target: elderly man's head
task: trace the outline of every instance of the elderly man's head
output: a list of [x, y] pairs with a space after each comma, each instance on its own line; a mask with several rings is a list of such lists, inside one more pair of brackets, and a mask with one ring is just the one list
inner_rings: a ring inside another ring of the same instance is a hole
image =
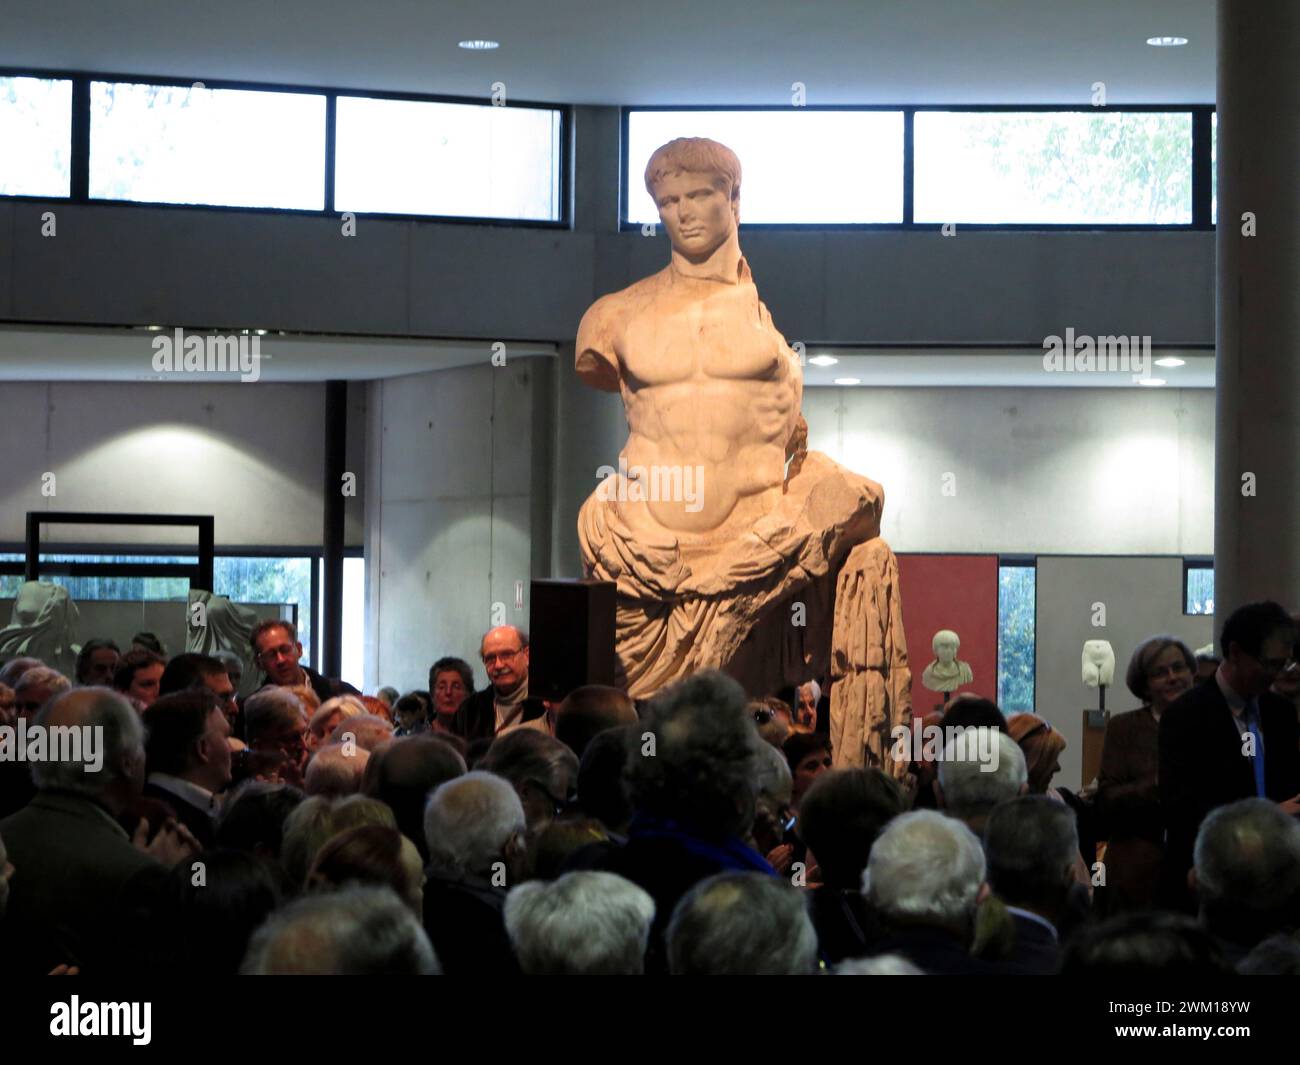
[[14, 709], [18, 717], [31, 719], [55, 696], [68, 691], [72, 686], [71, 682], [62, 674], [50, 667], [38, 666], [29, 669], [22, 673], [14, 686]]
[[975, 833], [982, 833], [986, 819], [996, 805], [1024, 793], [1027, 788], [1028, 775], [1025, 757], [1019, 745], [1005, 733], [993, 728], [966, 729], [945, 747], [938, 769], [938, 801], [948, 814], [965, 822]]
[[309, 723], [300, 701], [291, 691], [281, 687], [269, 686], [257, 691], [246, 700], [244, 708], [246, 734], [249, 747], [253, 750], [280, 754], [296, 765], [304, 764], [308, 748]]
[[574, 802], [579, 764], [572, 751], [558, 740], [540, 731], [529, 729], [516, 729], [496, 738], [477, 767], [509, 781], [515, 788], [523, 805], [529, 831], [537, 834]]
[[527, 683], [529, 667], [529, 647], [527, 634], [517, 626], [505, 625], [490, 629], [484, 636], [481, 643], [480, 654], [491, 685], [498, 697], [507, 697], [518, 691], [521, 686]]
[[985, 883], [985, 859], [979, 840], [962, 822], [933, 811], [920, 810], [893, 819], [874, 843], [861, 884], [866, 901], [891, 923], [942, 928], [965, 940], [970, 937], [976, 905], [987, 891]]
[[523, 807], [513, 785], [492, 773], [474, 771], [442, 784], [431, 795], [425, 810], [424, 829], [431, 867], [443, 876], [453, 879], [475, 879], [492, 883], [496, 886], [510, 886], [518, 880], [526, 852], [526, 823]]
[[644, 969], [644, 955], [656, 907], [650, 895], [631, 882], [608, 872], [579, 871], [568, 873], [551, 882], [532, 880], [510, 890], [503, 913], [507, 932], [525, 975], [640, 975]]
[[1276, 930], [1300, 928], [1300, 824], [1267, 799], [1249, 798], [1215, 809], [1200, 826], [1194, 849], [1194, 875], [1202, 922], [1216, 936], [1249, 948]]
[[717, 672], [702, 672], [668, 688], [652, 701], [648, 717], [628, 737], [626, 777], [633, 806], [640, 812], [685, 823], [702, 835], [720, 837], [741, 835], [752, 823], [755, 810], [755, 766], [760, 740], [746, 709], [746, 695], [735, 681]]
[[321, 795], [341, 797], [359, 792], [370, 753], [363, 747], [339, 743], [332, 743], [315, 751], [305, 773], [304, 786], [308, 795]]
[[988, 816], [985, 834], [985, 851], [989, 886], [1005, 904], [1034, 912], [1056, 924], [1064, 911], [1074, 879], [1074, 870], [1080, 856], [1075, 814], [1070, 807], [1046, 797], [1025, 795], [1000, 804]]
[[70, 791], [92, 798], [116, 813], [126, 810], [141, 794], [145, 777], [144, 728], [136, 711], [121, 695], [103, 688], [71, 689], [53, 698], [36, 717], [35, 724], [47, 729], [58, 727], [78, 729], [83, 739], [77, 750], [70, 747], [59, 752], [69, 756], [64, 760], [49, 760], [32, 763], [32, 776], [38, 789]]
[[441, 969], [420, 921], [391, 888], [352, 886], [331, 893], [307, 896], [276, 912], [253, 936], [240, 973], [247, 975], [437, 975]]
[[784, 880], [754, 872], [730, 872], [713, 876], [697, 884], [680, 900], [673, 913], [666, 934], [669, 968], [674, 975], [801, 975], [813, 973], [817, 956], [817, 935], [806, 908], [805, 895]]

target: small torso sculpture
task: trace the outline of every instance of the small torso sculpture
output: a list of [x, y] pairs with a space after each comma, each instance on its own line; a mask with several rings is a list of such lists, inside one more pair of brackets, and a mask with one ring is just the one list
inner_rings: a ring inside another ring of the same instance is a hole
[[[621, 394], [630, 431], [625, 448], [579, 513], [579, 535], [587, 574], [618, 585], [617, 651], [622, 679], [632, 696], [645, 696], [700, 668], [723, 668], [755, 695], [826, 669], [831, 653], [831, 620], [856, 647], [831, 664], [832, 673], [906, 671], [895, 558], [878, 535], [883, 496], [880, 486], [805, 448], [807, 428], [801, 415], [802, 367], [761, 301], [738, 241], [740, 165], [733, 152], [712, 140], [679, 138], [654, 152], [645, 177], [672, 245], [671, 263], [658, 273], [597, 301], [582, 318], [576, 345], [576, 371], [595, 388]], [[834, 588], [852, 550], [869, 545], [852, 569], [858, 578], [842, 604]], [[902, 711], [874, 706], [871, 729]], [[896, 696], [892, 679], [875, 703]], [[839, 608], [866, 616], [838, 621]], [[855, 734], [844, 746], [866, 740]]]
[[923, 670], [922, 685], [930, 691], [949, 693], [964, 685], [972, 683], [973, 673], [968, 663], [955, 659], [961, 643], [958, 635], [950, 630], [940, 630], [932, 637], [932, 648], [936, 658]]
[[1082, 679], [1084, 684], [1092, 688], [1112, 686], [1114, 680], [1115, 658], [1111, 644], [1105, 640], [1088, 640], [1083, 644], [1082, 661]]

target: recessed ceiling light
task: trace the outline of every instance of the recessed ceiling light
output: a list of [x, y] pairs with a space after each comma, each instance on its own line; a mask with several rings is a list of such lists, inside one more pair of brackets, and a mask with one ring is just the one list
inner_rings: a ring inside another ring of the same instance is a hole
[[859, 385], [861, 382], [859, 378], [849, 377], [839, 378], [834, 379], [834, 384], [844, 386], [850, 386]]
[[1173, 47], [1188, 45], [1188, 39], [1184, 37], [1174, 36], [1155, 36], [1147, 39], [1146, 43], [1151, 46], [1158, 47]]
[[499, 42], [490, 40], [476, 39], [471, 40], [463, 40], [458, 43], [458, 47], [468, 50], [491, 50], [499, 48]]
[[1163, 386], [1167, 383], [1164, 379], [1154, 378], [1149, 378], [1145, 379], [1141, 379], [1137, 382], [1140, 386], [1151, 387], [1158, 387]]
[[1155, 360], [1154, 365], [1165, 368], [1179, 367], [1185, 365], [1185, 360], [1175, 357], [1164, 357]]
[[818, 355], [812, 357], [808, 360], [810, 364], [820, 367], [829, 367], [837, 364], [839, 360], [833, 356], [827, 355]]
[[144, 328], [148, 331], [162, 331], [163, 326], [159, 325], [149, 325]]

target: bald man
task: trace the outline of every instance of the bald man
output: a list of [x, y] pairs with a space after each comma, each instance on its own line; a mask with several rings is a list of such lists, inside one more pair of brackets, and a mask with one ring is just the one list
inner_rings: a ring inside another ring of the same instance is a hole
[[39, 792], [24, 809], [0, 822], [0, 833], [15, 871], [10, 883], [9, 913], [0, 931], [0, 970], [15, 974], [41, 975], [62, 964], [78, 966], [84, 975], [112, 974], [136, 968], [142, 946], [141, 921], [158, 904], [171, 866], [199, 849], [191, 833], [169, 821], [147, 844], [147, 823], [141, 820], [133, 839], [118, 823], [140, 797], [145, 779], [144, 729], [138, 714], [121, 695], [101, 688], [83, 688], [57, 695], [36, 717], [35, 726], [96, 730], [77, 747], [60, 751], [68, 760], [48, 760], [31, 764]]
[[469, 741], [491, 737], [514, 728], [523, 727], [551, 731], [545, 704], [539, 699], [529, 698], [528, 691], [529, 650], [527, 633], [515, 626], [507, 625], [490, 629], [482, 639], [480, 653], [489, 681], [489, 687], [467, 698], [453, 716], [451, 731]]

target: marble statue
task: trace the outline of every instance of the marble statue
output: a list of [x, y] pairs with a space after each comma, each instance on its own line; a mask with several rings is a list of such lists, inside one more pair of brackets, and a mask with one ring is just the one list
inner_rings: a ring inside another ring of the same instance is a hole
[[932, 648], [936, 658], [923, 670], [922, 685], [930, 691], [949, 693], [973, 681], [973, 673], [969, 664], [956, 658], [961, 643], [957, 634], [950, 630], [938, 630], [932, 638]]
[[1113, 650], [1108, 640], [1088, 640], [1083, 644], [1082, 661], [1082, 679], [1084, 684], [1092, 688], [1112, 686], [1114, 679], [1115, 659]]
[[615, 582], [618, 596], [616, 646], [621, 681], [633, 696], [645, 696], [696, 670], [719, 667], [757, 695], [828, 669], [833, 679], [831, 725], [837, 765], [887, 764], [890, 726], [910, 718], [909, 683], [895, 556], [878, 534], [884, 494], [879, 485], [806, 448], [807, 427], [801, 415], [802, 366], [761, 300], [738, 241], [741, 171], [735, 153], [714, 141], [690, 137], [661, 146], [650, 158], [644, 178], [671, 243], [671, 260], [663, 270], [593, 303], [579, 325], [575, 356], [577, 375], [592, 387], [621, 394], [630, 432], [616, 466], [601, 467], [599, 485], [580, 509], [578, 532], [587, 576]]
[[81, 647], [75, 642], [79, 612], [65, 587], [46, 581], [27, 581], [22, 584], [15, 599], [10, 623], [0, 631], [0, 661], [19, 656], [35, 657], [71, 678], [75, 673], [76, 659]]
[[[228, 597], [216, 595], [204, 590], [191, 589], [188, 596], [186, 651], [210, 655], [222, 651], [234, 654], [242, 665], [239, 694], [247, 694], [255, 689], [260, 672], [251, 650], [250, 637], [253, 629], [259, 622], [259, 616], [250, 608], [231, 601]], [[196, 609], [196, 604], [201, 604], [202, 610]]]

